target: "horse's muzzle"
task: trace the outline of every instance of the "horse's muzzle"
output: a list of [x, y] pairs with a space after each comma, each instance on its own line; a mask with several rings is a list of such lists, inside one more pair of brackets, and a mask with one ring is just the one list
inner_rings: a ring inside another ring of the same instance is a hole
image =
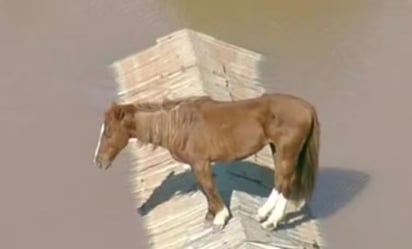
[[111, 166], [112, 162], [109, 160], [96, 160], [95, 158], [94, 163], [98, 168], [102, 168], [106, 170]]

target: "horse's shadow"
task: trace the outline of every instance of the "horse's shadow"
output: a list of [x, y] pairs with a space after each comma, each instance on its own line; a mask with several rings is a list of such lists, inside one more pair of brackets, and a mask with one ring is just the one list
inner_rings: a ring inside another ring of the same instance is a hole
[[[288, 214], [288, 220], [293, 220], [287, 224], [283, 225], [288, 228], [296, 226], [303, 222], [316, 218], [322, 219], [332, 215], [349, 203], [365, 188], [369, 181], [369, 175], [365, 173], [358, 171], [339, 168], [326, 168], [322, 167], [319, 171], [316, 189], [309, 207], [297, 212]], [[267, 167], [263, 167], [247, 161], [238, 161], [233, 163], [221, 164], [217, 164], [213, 166], [214, 177], [218, 188], [226, 204], [230, 207], [231, 196], [234, 190], [248, 193], [249, 194], [266, 198], [270, 194], [273, 184], [273, 171]], [[197, 190], [198, 186], [191, 170], [176, 175], [172, 171], [153, 192], [149, 198], [141, 205], [138, 211], [141, 215], [145, 216], [158, 205], [170, 199], [176, 194], [186, 194]]]

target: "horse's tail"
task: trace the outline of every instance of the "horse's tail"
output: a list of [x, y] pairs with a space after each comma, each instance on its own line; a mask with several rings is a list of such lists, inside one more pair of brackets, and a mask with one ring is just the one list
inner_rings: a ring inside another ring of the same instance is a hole
[[309, 202], [312, 196], [315, 186], [318, 169], [319, 154], [320, 142], [320, 126], [317, 114], [315, 110], [312, 113], [312, 124], [304, 145], [300, 153], [297, 168], [296, 188], [298, 196], [297, 201], [301, 201], [300, 205], [304, 205], [305, 203]]

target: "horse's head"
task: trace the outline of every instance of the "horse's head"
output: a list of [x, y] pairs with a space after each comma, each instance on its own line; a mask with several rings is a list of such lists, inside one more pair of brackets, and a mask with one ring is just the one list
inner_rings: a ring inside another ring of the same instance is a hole
[[121, 150], [128, 144], [129, 139], [131, 136], [134, 122], [133, 121], [133, 116], [135, 109], [133, 105], [120, 105], [113, 103], [106, 111], [104, 115], [104, 120], [101, 127], [100, 134], [95, 153], [93, 162], [100, 168], [108, 169], [111, 165], [113, 161]]

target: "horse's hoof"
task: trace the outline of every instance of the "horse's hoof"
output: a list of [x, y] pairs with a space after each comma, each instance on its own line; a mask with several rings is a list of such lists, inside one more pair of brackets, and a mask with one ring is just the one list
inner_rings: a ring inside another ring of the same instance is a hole
[[204, 220], [203, 224], [205, 228], [208, 228], [212, 226], [214, 218], [214, 215], [209, 211], [208, 211], [205, 216], [204, 219]]
[[215, 216], [212, 212], [208, 211], [205, 216], [205, 221], [208, 222], [212, 222]]
[[257, 213], [254, 217], [256, 221], [257, 220], [258, 222], [262, 222], [267, 219], [265, 218], [267, 217], [263, 217], [258, 214]]
[[277, 222], [273, 222], [268, 221], [264, 222], [261, 225], [261, 226], [264, 230], [271, 231], [275, 230], [277, 226]]
[[216, 217], [213, 221], [212, 226], [213, 226], [213, 230], [215, 231], [219, 231], [223, 230], [227, 223], [227, 219], [216, 219]]
[[225, 207], [222, 208], [215, 216], [213, 220], [213, 224], [214, 230], [222, 230], [226, 224], [230, 217], [230, 215], [229, 210]]
[[223, 230], [225, 226], [225, 224], [213, 224], [213, 232], [219, 232]]

